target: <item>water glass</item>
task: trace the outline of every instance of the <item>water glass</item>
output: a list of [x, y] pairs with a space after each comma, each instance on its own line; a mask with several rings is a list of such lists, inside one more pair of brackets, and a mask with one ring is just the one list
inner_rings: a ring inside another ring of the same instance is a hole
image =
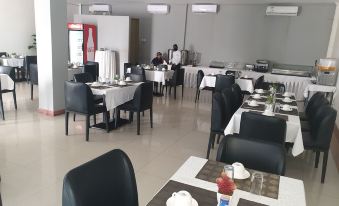
[[224, 167], [224, 171], [228, 177], [232, 179], [233, 181], [234, 177], [234, 167], [231, 165], [225, 165]]
[[258, 195], [262, 195], [261, 194], [263, 183], [263, 174], [259, 172], [254, 172], [252, 175], [251, 179], [251, 183], [250, 192], [251, 193]]
[[279, 113], [280, 109], [280, 103], [276, 103], [275, 106], [275, 113]]

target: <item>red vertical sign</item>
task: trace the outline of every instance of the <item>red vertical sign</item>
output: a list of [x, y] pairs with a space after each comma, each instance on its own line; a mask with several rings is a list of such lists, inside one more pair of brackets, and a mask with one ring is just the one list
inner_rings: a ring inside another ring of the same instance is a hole
[[84, 46], [83, 50], [84, 54], [84, 64], [88, 63], [86, 62], [89, 61], [94, 61], [95, 53], [95, 52], [97, 49], [97, 33], [96, 26], [94, 25], [89, 25], [85, 24], [83, 25], [84, 35]]

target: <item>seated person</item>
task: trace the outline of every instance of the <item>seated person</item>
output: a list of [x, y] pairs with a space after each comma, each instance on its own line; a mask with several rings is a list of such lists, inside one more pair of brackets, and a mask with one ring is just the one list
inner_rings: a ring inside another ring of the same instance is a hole
[[157, 52], [157, 56], [153, 59], [151, 63], [155, 66], [161, 65], [162, 64], [167, 64], [167, 62], [163, 59], [162, 54], [161, 52]]

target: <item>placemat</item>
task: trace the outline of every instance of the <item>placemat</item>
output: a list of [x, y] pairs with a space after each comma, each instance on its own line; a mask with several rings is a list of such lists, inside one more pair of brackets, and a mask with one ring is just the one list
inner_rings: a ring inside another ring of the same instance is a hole
[[249, 106], [247, 102], [245, 102], [241, 107], [241, 108], [253, 110], [264, 111], [265, 109], [265, 105], [263, 104], [257, 104], [259, 105], [255, 107]]
[[260, 94], [260, 96], [269, 96], [270, 94], [268, 91], [264, 91], [264, 93], [257, 93], [255, 90], [253, 94]]
[[267, 99], [268, 98], [263, 96], [259, 99], [254, 99], [254, 98], [250, 96], [247, 100], [252, 101], [250, 100], [254, 100], [258, 102], [266, 102]]
[[121, 85], [116, 84], [111, 86], [116, 87], [120, 87], [120, 88], [124, 87], [133, 86], [131, 84]]
[[[220, 177], [221, 171], [222, 173], [224, 166], [227, 164], [223, 163], [209, 160], [207, 162], [199, 172], [196, 177], [197, 178], [206, 181], [215, 183], [216, 182], [216, 178]], [[279, 190], [280, 176], [278, 175], [261, 172], [263, 175], [264, 179], [263, 181], [262, 196], [270, 197], [271, 198], [278, 199]], [[237, 185], [237, 189], [238, 189], [249, 192], [251, 184], [251, 178], [248, 178], [244, 180], [235, 180], [235, 184]], [[248, 169], [247, 169], [251, 174], [255, 171], [254, 170]]]
[[[274, 117], [280, 118], [286, 121], [288, 121], [288, 116], [287, 115], [275, 114], [274, 113]], [[259, 114], [262, 114], [263, 116], [263, 112], [253, 111], [248, 111], [251, 112]]]
[[198, 202], [199, 206], [216, 206], [217, 204], [217, 193], [215, 192], [196, 187], [178, 182], [171, 180], [153, 197], [153, 199], [146, 205], [149, 206], [164, 206], [166, 205], [166, 201], [171, 197], [174, 192], [177, 192], [183, 190], [188, 191], [194, 199]]
[[[281, 99], [285, 98], [282, 94], [278, 93], [276, 94], [276, 98], [281, 98]], [[290, 99], [295, 100], [296, 100], [294, 95], [290, 96]]]
[[240, 77], [240, 79], [253, 80], [253, 78], [250, 78]]
[[104, 89], [108, 89], [111, 87], [107, 86], [90, 86], [91, 88], [96, 89], [101, 89], [99, 90]]
[[237, 206], [267, 206], [269, 205], [259, 203], [244, 199], [240, 198], [238, 203]]
[[276, 103], [282, 104], [286, 104], [292, 106], [298, 106], [296, 101], [288, 102], [290, 103], [284, 102], [284, 101], [280, 99], [276, 99]]
[[281, 109], [277, 112], [281, 114], [291, 115], [298, 116], [299, 114], [297, 109], [293, 108], [292, 111], [284, 111]]

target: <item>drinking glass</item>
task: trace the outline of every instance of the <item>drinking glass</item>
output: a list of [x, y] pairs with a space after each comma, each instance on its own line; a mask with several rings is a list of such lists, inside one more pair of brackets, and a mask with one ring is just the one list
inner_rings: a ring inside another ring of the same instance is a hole
[[276, 103], [275, 106], [275, 113], [279, 113], [280, 109], [280, 103]]
[[225, 165], [224, 167], [224, 171], [228, 177], [232, 179], [233, 181], [234, 177], [234, 167], [231, 165]]
[[251, 193], [258, 195], [262, 195], [261, 194], [263, 183], [263, 174], [259, 172], [254, 172], [252, 175], [251, 179], [251, 183], [250, 192]]

